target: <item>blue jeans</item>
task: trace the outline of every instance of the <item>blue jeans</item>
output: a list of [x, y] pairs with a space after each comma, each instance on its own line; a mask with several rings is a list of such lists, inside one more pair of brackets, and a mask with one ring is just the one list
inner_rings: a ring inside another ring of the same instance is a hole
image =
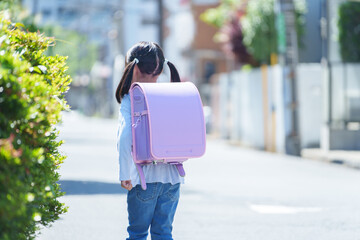
[[151, 240], [172, 240], [172, 225], [179, 199], [180, 191], [180, 183], [173, 185], [169, 183], [164, 184], [162, 183], [147, 183], [147, 190], [145, 191], [138, 185], [128, 192], [127, 198], [129, 219], [129, 225], [127, 229], [129, 236], [128, 240], [147, 240], [149, 225], [150, 227]]

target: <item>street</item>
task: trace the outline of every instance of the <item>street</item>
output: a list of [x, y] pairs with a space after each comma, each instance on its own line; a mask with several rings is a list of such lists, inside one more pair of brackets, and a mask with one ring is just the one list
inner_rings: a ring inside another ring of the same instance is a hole
[[[353, 169], [331, 164], [233, 146], [224, 141], [208, 138], [206, 154], [202, 158], [190, 160], [184, 163], [186, 174], [185, 183], [182, 187], [180, 200], [175, 219], [173, 233], [174, 239], [183, 240], [299, 240], [360, 240], [360, 193], [359, 189], [360, 171]], [[60, 126], [61, 138], [66, 141], [60, 149], [68, 156], [60, 170], [62, 187], [67, 194], [59, 200], [69, 206], [69, 211], [65, 214], [49, 228], [44, 228], [36, 239], [47, 240], [60, 240], [125, 239], [127, 235], [126, 191], [119, 186], [118, 175], [119, 169], [116, 154], [116, 142], [117, 120], [87, 118], [73, 112], [64, 114], [64, 123]]]

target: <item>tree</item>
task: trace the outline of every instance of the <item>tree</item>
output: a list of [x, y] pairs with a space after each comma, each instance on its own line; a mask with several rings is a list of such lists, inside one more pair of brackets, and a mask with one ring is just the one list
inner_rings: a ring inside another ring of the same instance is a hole
[[[270, 60], [271, 54], [278, 54], [278, 48], [277, 29], [275, 24], [276, 18], [274, 10], [274, 0], [249, 0], [246, 10], [246, 15], [240, 20], [243, 27], [244, 37], [243, 41], [250, 54], [252, 54], [256, 60], [264, 64], [269, 64]], [[294, 0], [296, 20], [296, 28], [298, 37], [298, 41], [301, 46], [301, 37], [304, 31], [304, 15], [306, 11], [306, 7], [305, 0]]]
[[[277, 54], [277, 31], [275, 23], [274, 0], [251, 0], [247, 1], [223, 0], [217, 8], [212, 8], [205, 11], [201, 17], [202, 20], [220, 29], [216, 39], [231, 47], [228, 47], [241, 63], [248, 63], [255, 65], [258, 63], [269, 64], [271, 54]], [[306, 10], [305, 0], [295, 0], [296, 22], [299, 39], [304, 31], [304, 20], [303, 16]], [[231, 31], [225, 29], [232, 29]]]
[[215, 36], [214, 41], [222, 43], [223, 49], [225, 53], [233, 55], [238, 63], [243, 64], [258, 65], [254, 59], [248, 52], [245, 45], [243, 43], [243, 33], [242, 26], [239, 20], [244, 14], [244, 9], [245, 5], [241, 1], [229, 0], [223, 0], [219, 6], [215, 8], [210, 8], [200, 15], [201, 20], [219, 29], [218, 33]]

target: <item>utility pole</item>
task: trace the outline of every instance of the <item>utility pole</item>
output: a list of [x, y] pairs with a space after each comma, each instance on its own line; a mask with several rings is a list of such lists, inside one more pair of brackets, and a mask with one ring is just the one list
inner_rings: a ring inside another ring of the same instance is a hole
[[158, 34], [159, 42], [160, 47], [164, 48], [163, 43], [164, 38], [163, 23], [164, 15], [163, 10], [164, 6], [163, 5], [163, 0], [158, 0], [158, 8], [159, 18], [158, 22], [159, 26], [158, 25], [159, 30]]
[[330, 61], [329, 52], [329, 39], [330, 27], [329, 20], [330, 16], [329, 11], [329, 5], [330, 3], [326, 0], [321, 0], [321, 18], [320, 22], [322, 42], [322, 57], [321, 61], [323, 72], [323, 103], [324, 107], [323, 114], [323, 125], [321, 131], [321, 138], [320, 145], [322, 150], [327, 153], [330, 149], [330, 136], [332, 121], [332, 100], [331, 96], [332, 90], [332, 73], [331, 68], [332, 66]]
[[283, 75], [290, 97], [286, 100], [287, 105], [286, 107], [290, 117], [290, 128], [287, 132], [285, 143], [285, 149], [287, 154], [300, 156], [300, 139], [299, 132], [298, 111], [297, 88], [297, 78], [296, 69], [298, 62], [298, 45], [296, 28], [295, 9], [293, 0], [279, 0], [277, 8], [278, 10], [278, 18], [283, 26], [283, 48], [280, 52], [280, 62], [283, 66]]

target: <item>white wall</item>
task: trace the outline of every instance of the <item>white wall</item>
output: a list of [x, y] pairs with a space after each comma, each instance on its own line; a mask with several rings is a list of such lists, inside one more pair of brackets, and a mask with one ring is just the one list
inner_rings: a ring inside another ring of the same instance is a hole
[[350, 63], [345, 64], [341, 63], [337, 64], [332, 64], [331, 72], [332, 74], [332, 94], [333, 98], [332, 105], [332, 119], [334, 126], [340, 126], [344, 124], [344, 120], [360, 121], [359, 113], [360, 109], [358, 102], [360, 102], [360, 83], [359, 79], [360, 73], [360, 64]]
[[[274, 145], [277, 152], [285, 152], [285, 140], [291, 126], [291, 121], [290, 117], [291, 110], [288, 105], [289, 97], [289, 90], [287, 84], [283, 78], [284, 74], [284, 69], [279, 66], [267, 67], [268, 85], [268, 106], [266, 106], [268, 112], [268, 116], [264, 125], [263, 90], [262, 74], [260, 69], [253, 69], [250, 71], [236, 71], [229, 74], [221, 74], [219, 78], [220, 124], [219, 129], [222, 137], [239, 141], [244, 144], [253, 147], [261, 149], [265, 148], [264, 126], [266, 124], [268, 128], [269, 141], [275, 141]], [[299, 132], [302, 148], [307, 147], [318, 147], [320, 143], [320, 131], [322, 123], [322, 70], [320, 64], [300, 64], [297, 69], [298, 80], [297, 89], [298, 102]], [[272, 110], [274, 113], [274, 118], [272, 118]]]
[[299, 104], [299, 125], [301, 144], [301, 148], [310, 147], [319, 147], [322, 121], [323, 121], [322, 116], [323, 103], [322, 102], [322, 69], [320, 64], [302, 64], [297, 67], [298, 83], [297, 81]]
[[220, 122], [221, 136], [225, 137], [229, 137], [233, 140], [241, 141], [243, 144], [258, 148], [264, 148], [262, 102], [262, 92], [261, 73], [259, 69], [257, 69], [250, 72], [245, 72], [237, 71], [230, 74], [221, 74], [219, 82], [220, 86]]

